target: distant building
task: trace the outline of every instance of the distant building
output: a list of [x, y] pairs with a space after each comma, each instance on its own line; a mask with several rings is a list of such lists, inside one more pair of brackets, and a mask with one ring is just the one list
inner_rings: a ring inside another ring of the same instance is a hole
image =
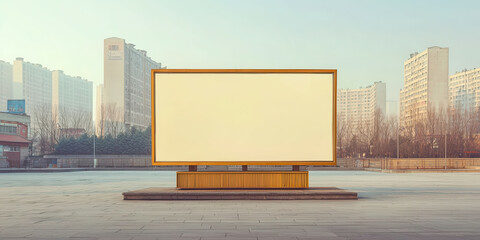
[[29, 154], [29, 148], [30, 142], [28, 139], [29, 135], [30, 121], [30, 116], [23, 114], [13, 114], [5, 112], [0, 112], [0, 167], [19, 167], [23, 166], [24, 162]]
[[[74, 77], [67, 75], [62, 70], [51, 71], [41, 65], [27, 62], [23, 58], [17, 57], [13, 64], [13, 83], [12, 87], [13, 91], [12, 98], [16, 100], [25, 100], [25, 113], [31, 116], [31, 130], [34, 141], [32, 154], [41, 154], [52, 150], [54, 145], [54, 139], [50, 136], [52, 133], [52, 126], [59, 128], [82, 128], [91, 130], [92, 126], [93, 100], [93, 83], [79, 77]], [[57, 122], [51, 122], [51, 120], [57, 120]]]
[[114, 119], [108, 119], [108, 121], [118, 121], [123, 123], [126, 128], [134, 127], [145, 128], [151, 125], [151, 69], [156, 69], [161, 68], [161, 64], [154, 61], [148, 56], [146, 51], [136, 49], [134, 44], [126, 43], [124, 39], [112, 37], [104, 40], [104, 82], [103, 101], [106, 111], [112, 110], [108, 108], [116, 108], [115, 112], [120, 112], [119, 116]]
[[103, 110], [103, 105], [104, 107], [103, 100], [103, 96], [104, 86], [105, 85], [101, 84], [96, 87], [96, 111], [95, 118], [96, 130], [96, 134], [99, 136], [104, 136], [104, 116], [105, 112]]
[[456, 109], [465, 110], [465, 109], [469, 110], [473, 108], [480, 108], [480, 68], [474, 68], [476, 69], [468, 70], [466, 69], [460, 72], [455, 73], [449, 77], [449, 101], [450, 106]]
[[370, 129], [374, 127], [375, 112], [379, 110], [382, 114], [386, 114], [386, 84], [382, 82], [375, 82], [374, 84], [365, 88], [353, 89], [341, 89], [337, 90], [337, 121], [341, 121], [349, 125], [353, 132], [356, 132], [359, 128], [366, 129]]
[[431, 47], [420, 53], [416, 53], [410, 54], [410, 58], [404, 62], [404, 87], [400, 92], [400, 125], [407, 127], [412, 126], [415, 122], [425, 120], [429, 109], [441, 110], [448, 106], [448, 76], [449, 48]]
[[56, 70], [52, 72], [52, 112], [57, 116], [64, 114], [71, 115], [71, 113], [75, 113], [74, 115], [85, 114], [90, 121], [92, 121], [93, 95], [93, 83], [80, 77], [74, 77], [64, 74], [64, 72], [60, 70]]
[[386, 115], [387, 117], [391, 116], [395, 116], [398, 117], [399, 115], [399, 103], [398, 101], [388, 100], [386, 102]]
[[25, 99], [25, 112], [31, 116], [32, 120], [32, 127], [36, 129], [37, 114], [47, 113], [51, 113], [52, 99], [52, 75], [51, 71], [39, 64], [36, 64], [25, 62], [23, 58], [16, 58], [13, 65], [13, 99]]
[[6, 111], [7, 109], [7, 100], [12, 99], [12, 95], [13, 87], [12, 89], [13, 81], [13, 67], [10, 63], [0, 60], [0, 111]]

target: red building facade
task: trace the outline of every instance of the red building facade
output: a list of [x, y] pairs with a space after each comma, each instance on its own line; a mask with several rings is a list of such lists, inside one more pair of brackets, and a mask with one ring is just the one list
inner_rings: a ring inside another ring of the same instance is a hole
[[29, 134], [30, 116], [23, 114], [14, 114], [10, 113], [0, 112], [0, 161], [7, 161], [0, 164], [0, 166], [5, 167], [11, 167], [16, 168], [24, 166], [26, 160], [29, 154], [29, 148], [31, 141], [28, 140]]

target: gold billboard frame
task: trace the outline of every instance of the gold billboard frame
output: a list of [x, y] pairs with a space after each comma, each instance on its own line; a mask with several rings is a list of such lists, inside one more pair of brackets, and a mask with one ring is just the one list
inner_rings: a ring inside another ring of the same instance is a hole
[[[336, 165], [336, 109], [337, 103], [336, 99], [337, 91], [337, 69], [151, 69], [151, 120], [152, 128], [151, 126], [152, 134], [152, 165], [156, 166], [177, 165], [320, 165], [329, 166]], [[181, 73], [185, 74], [200, 73], [237, 73], [241, 74], [256, 73], [273, 73], [320, 74], [333, 74], [333, 114], [332, 118], [333, 129], [332, 133], [333, 147], [333, 161], [211, 161], [203, 162], [199, 161], [189, 162], [168, 161], [156, 162], [155, 159], [155, 73]]]

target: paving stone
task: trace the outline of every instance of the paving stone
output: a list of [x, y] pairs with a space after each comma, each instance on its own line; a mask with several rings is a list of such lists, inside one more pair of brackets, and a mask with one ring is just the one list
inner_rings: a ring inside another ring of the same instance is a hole
[[103, 172], [36, 173], [0, 173], [0, 239], [104, 239], [232, 239], [330, 239], [334, 240], [357, 239], [411, 239], [415, 240], [440, 239], [452, 239], [479, 240], [480, 236], [480, 173], [413, 173], [403, 174], [389, 173], [328, 171], [310, 172], [310, 185], [320, 187], [336, 187], [360, 193], [357, 201], [314, 201], [310, 200], [292, 201], [279, 200], [271, 201], [260, 200], [194, 201], [123, 201], [121, 192], [149, 187], [173, 187], [174, 181], [162, 182], [157, 179], [174, 178], [174, 172], [107, 171]]

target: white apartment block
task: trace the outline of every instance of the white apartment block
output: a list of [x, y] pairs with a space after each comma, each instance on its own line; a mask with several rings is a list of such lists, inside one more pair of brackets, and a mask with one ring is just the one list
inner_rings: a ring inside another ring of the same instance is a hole
[[416, 53], [410, 54], [410, 58], [404, 62], [404, 87], [400, 92], [400, 125], [407, 127], [412, 126], [415, 122], [425, 120], [429, 109], [441, 110], [448, 106], [448, 78], [449, 48], [431, 47], [420, 53]]
[[134, 44], [126, 43], [124, 39], [112, 37], [104, 40], [104, 88], [103, 97], [105, 108], [114, 107], [124, 114], [117, 120], [123, 122], [126, 128], [134, 127], [145, 128], [151, 125], [151, 69], [157, 69], [161, 68], [161, 64], [154, 61], [148, 56], [146, 51], [136, 49]]
[[52, 75], [51, 71], [39, 64], [36, 64], [25, 62], [23, 58], [16, 58], [13, 65], [13, 99], [25, 99], [25, 113], [31, 116], [32, 126], [34, 129], [36, 126], [37, 118], [36, 114], [42, 112], [51, 113], [52, 99]]
[[375, 117], [375, 113], [378, 108], [382, 114], [386, 114], [386, 84], [382, 82], [375, 82], [374, 84], [365, 88], [353, 89], [337, 89], [337, 121], [342, 121], [344, 124], [348, 124], [353, 133], [356, 133], [361, 128], [366, 130], [373, 129], [373, 125]]
[[80, 77], [75, 77], [67, 75], [62, 70], [56, 70], [52, 72], [52, 112], [58, 114], [69, 114], [69, 112], [81, 113], [89, 116], [88, 119], [92, 119], [93, 97], [93, 83]]
[[13, 81], [13, 67], [10, 63], [0, 60], [0, 112], [3, 111], [7, 111], [7, 100], [12, 99], [12, 95], [13, 87], [12, 89]]
[[458, 72], [454, 74], [449, 77], [449, 101], [450, 107], [461, 110], [469, 110], [477, 108], [480, 108], [480, 68], [476, 68], [471, 70], [465, 70]]

